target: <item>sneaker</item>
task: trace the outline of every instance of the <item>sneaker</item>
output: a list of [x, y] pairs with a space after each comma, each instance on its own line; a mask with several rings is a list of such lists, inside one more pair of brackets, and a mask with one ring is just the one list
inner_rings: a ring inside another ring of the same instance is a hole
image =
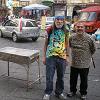
[[50, 95], [46, 94], [45, 94], [43, 98], [43, 100], [50, 100]]
[[55, 96], [61, 100], [66, 100], [68, 98], [62, 93], [59, 95], [55, 94]]
[[69, 92], [67, 95], [68, 97], [72, 97], [76, 95], [77, 94], [73, 92]]
[[86, 95], [81, 95], [81, 100], [86, 100]]

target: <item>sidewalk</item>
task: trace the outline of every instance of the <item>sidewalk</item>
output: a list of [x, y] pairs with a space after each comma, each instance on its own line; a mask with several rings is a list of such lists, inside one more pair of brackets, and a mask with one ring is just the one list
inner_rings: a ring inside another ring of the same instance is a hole
[[[0, 100], [42, 100], [43, 94], [44, 94], [45, 84], [45, 67], [42, 63], [42, 61], [40, 61], [41, 69], [41, 74], [42, 78], [41, 80], [41, 84], [37, 83], [39, 82], [33, 84], [31, 90], [30, 88], [28, 92], [27, 93], [26, 88], [24, 82], [20, 80], [12, 79], [14, 78], [9, 78], [1, 76], [3, 74], [6, 72], [7, 72], [7, 62], [1, 61], [0, 62]], [[89, 76], [89, 81], [88, 92], [88, 96], [87, 94], [88, 99], [86, 100], [100, 100], [100, 70], [100, 49], [97, 49], [97, 51], [94, 56], [94, 60], [96, 65], [96, 67], [94, 70], [92, 63], [91, 66]], [[11, 71], [10, 76], [20, 78], [25, 79], [26, 76], [25, 71], [21, 66], [14, 63], [10, 63], [10, 67]], [[65, 79], [65, 88], [64, 93], [66, 94], [69, 90], [69, 67], [67, 67], [65, 76], [64, 81]], [[35, 63], [31, 65], [36, 67], [32, 67], [31, 70], [30, 79], [32, 80], [36, 79], [36, 75], [38, 74], [37, 65], [36, 63]], [[78, 91], [78, 95], [76, 97], [72, 98], [67, 98], [67, 100], [80, 100], [79, 97], [80, 96]], [[60, 100], [56, 98], [55, 98], [53, 94], [51, 97], [51, 100]], [[54, 78], [54, 82], [55, 84], [56, 77]], [[78, 89], [79, 87], [79, 81], [78, 83]], [[42, 60], [41, 58], [40, 56], [40, 60]], [[33, 75], [33, 79], [32, 77]]]

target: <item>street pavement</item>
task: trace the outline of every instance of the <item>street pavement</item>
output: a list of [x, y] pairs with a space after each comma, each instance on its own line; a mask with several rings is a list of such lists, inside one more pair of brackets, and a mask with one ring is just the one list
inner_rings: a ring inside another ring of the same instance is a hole
[[[43, 94], [44, 96], [45, 82], [45, 67], [42, 63], [42, 54], [40, 54], [40, 58], [41, 74], [41, 83], [37, 82], [33, 84], [27, 92], [26, 87], [25, 81], [19, 80], [21, 79], [26, 79], [26, 75], [24, 67], [23, 67], [20, 65], [10, 62], [10, 75], [11, 77], [6, 77], [5, 75], [7, 71], [7, 62], [5, 61], [0, 61], [0, 100], [42, 100]], [[100, 44], [97, 44], [97, 50], [93, 57], [95, 62], [96, 68], [94, 68], [92, 62], [91, 65], [90, 71], [88, 79], [89, 80], [88, 85], [88, 91], [87, 100], [100, 100], [100, 49], [98, 47], [100, 47]], [[33, 81], [37, 78], [38, 72], [38, 67], [36, 62], [35, 62], [31, 65], [30, 76], [30, 80]], [[64, 80], [65, 82], [65, 87], [64, 91], [65, 95], [69, 92], [69, 71], [70, 73], [69, 67], [71, 66], [67, 66]], [[80, 95], [78, 90], [76, 97], [71, 98], [67, 98], [67, 100], [80, 100]], [[52, 92], [51, 99], [52, 100], [60, 100], [56, 98]], [[54, 89], [55, 87], [56, 75], [55, 74], [54, 81]], [[80, 82], [78, 80], [78, 84], [77, 87], [79, 91], [79, 85]], [[18, 80], [19, 79], [17, 79], [15, 78], [21, 78]], [[11, 78], [12, 76], [14, 78]]]

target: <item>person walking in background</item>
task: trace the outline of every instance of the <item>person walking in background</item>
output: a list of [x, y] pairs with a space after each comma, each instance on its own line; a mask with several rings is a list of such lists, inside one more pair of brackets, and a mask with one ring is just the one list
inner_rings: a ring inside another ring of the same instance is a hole
[[45, 41], [43, 56], [43, 62], [46, 66], [46, 85], [45, 94], [43, 98], [43, 100], [50, 100], [50, 96], [53, 90], [53, 78], [55, 73], [55, 69], [57, 73], [57, 77], [55, 89], [55, 96], [62, 100], [66, 100], [66, 96], [63, 94], [64, 86], [64, 75], [66, 67], [68, 63], [66, 59], [68, 59], [67, 46], [68, 48], [68, 39], [69, 33], [66, 28], [65, 25], [65, 21], [63, 16], [56, 16], [54, 21], [54, 25], [50, 27], [47, 29], [47, 33]]
[[15, 15], [14, 15], [12, 10], [9, 10], [8, 15], [8, 19], [11, 20], [15, 18]]
[[75, 30], [76, 28], [76, 33], [72, 35], [69, 39], [69, 46], [71, 49], [72, 60], [72, 64], [70, 70], [70, 91], [67, 95], [68, 97], [72, 97], [72, 96], [76, 95], [77, 90], [76, 86], [77, 86], [78, 75], [80, 75], [80, 90], [81, 98], [82, 100], [86, 100], [87, 91], [88, 85], [88, 76], [90, 64], [92, 56], [95, 52], [96, 50], [95, 43], [91, 36], [83, 31], [85, 31], [85, 28], [83, 24], [80, 23], [76, 25]]
[[12, 10], [9, 10], [6, 16], [5, 15], [4, 23], [9, 20], [11, 20], [15, 18], [15, 15], [14, 15]]

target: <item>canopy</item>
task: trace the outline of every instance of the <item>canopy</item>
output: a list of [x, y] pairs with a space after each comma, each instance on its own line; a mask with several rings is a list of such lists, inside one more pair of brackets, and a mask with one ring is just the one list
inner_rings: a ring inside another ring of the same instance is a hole
[[22, 9], [25, 10], [31, 10], [35, 9], [40, 10], [49, 9], [50, 7], [40, 4], [31, 4], [31, 5], [23, 7]]
[[53, 2], [54, 4], [54, 0], [42, 0], [42, 2], [46, 2], [44, 1], [49, 2]]
[[52, 7], [54, 2], [54, 0], [42, 0], [42, 4], [46, 5], [47, 6]]
[[100, 6], [93, 6], [80, 10], [83, 12], [100, 12]]

